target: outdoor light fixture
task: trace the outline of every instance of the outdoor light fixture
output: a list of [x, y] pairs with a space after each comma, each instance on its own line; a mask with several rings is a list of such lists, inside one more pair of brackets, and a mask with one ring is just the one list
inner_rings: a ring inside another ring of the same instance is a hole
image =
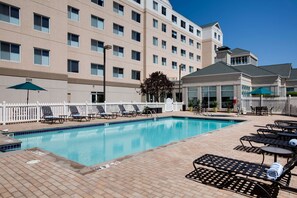
[[103, 67], [103, 100], [105, 103], [106, 97], [106, 50], [112, 49], [112, 46], [110, 45], [105, 45], [104, 47], [103, 56], [104, 54]]

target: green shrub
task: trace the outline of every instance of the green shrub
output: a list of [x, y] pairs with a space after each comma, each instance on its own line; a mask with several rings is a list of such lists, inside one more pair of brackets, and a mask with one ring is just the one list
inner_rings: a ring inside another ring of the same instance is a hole
[[297, 97], [297, 92], [287, 92], [287, 96], [291, 95], [293, 97]]

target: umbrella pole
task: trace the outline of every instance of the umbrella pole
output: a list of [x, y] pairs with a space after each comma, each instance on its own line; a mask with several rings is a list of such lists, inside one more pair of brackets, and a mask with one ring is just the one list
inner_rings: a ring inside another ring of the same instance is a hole
[[27, 103], [28, 105], [29, 95], [29, 90], [27, 90]]

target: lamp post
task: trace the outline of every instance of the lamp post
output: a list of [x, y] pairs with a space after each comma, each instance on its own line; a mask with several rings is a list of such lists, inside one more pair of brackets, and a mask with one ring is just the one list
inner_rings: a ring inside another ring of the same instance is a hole
[[104, 57], [103, 62], [103, 100], [105, 103], [106, 97], [106, 50], [112, 49], [112, 46], [110, 45], [105, 45], [104, 47], [103, 54], [104, 55], [103, 59]]
[[179, 67], [179, 96], [178, 99], [179, 97], [179, 102], [181, 102], [181, 72], [182, 64], [180, 64]]

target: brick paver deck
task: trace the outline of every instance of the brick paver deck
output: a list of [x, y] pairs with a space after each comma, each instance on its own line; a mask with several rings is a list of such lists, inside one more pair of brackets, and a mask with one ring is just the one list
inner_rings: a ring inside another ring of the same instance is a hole
[[[297, 119], [293, 117], [275, 116], [244, 116], [240, 117], [248, 121], [210, 133], [202, 135], [152, 150], [141, 153], [127, 158], [121, 159], [119, 163], [108, 168], [88, 173], [84, 175], [74, 171], [61, 164], [47, 158], [46, 155], [39, 155], [38, 153], [30, 151], [19, 151], [0, 154], [0, 196], [4, 197], [111, 197], [217, 197], [247, 197], [233, 191], [218, 188], [196, 182], [184, 177], [193, 170], [192, 161], [196, 158], [204, 154], [209, 153], [260, 163], [262, 159], [262, 155], [235, 150], [234, 148], [239, 145], [239, 138], [250, 133], [255, 133], [257, 128], [278, 119]], [[41, 128], [46, 126], [43, 124], [37, 123], [1, 126], [0, 129], [7, 128], [11, 131], [16, 131], [21, 128]], [[281, 190], [278, 193], [278, 197], [296, 197], [296, 194], [291, 193]], [[272, 156], [265, 156], [265, 163], [270, 164], [274, 161]], [[297, 181], [294, 177], [290, 184], [297, 188]], [[189, 115], [193, 116], [193, 114], [188, 112], [180, 112], [179, 115]], [[39, 159], [38, 163], [28, 164], [26, 162]], [[283, 158], [279, 158], [282, 165], [287, 161]], [[46, 125], [47, 128], [53, 125]], [[68, 125], [72, 125], [69, 121]]]

